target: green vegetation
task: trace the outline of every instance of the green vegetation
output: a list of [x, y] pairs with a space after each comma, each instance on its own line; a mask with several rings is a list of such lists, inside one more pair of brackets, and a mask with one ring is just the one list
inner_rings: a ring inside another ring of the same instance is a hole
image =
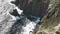
[[[56, 30], [57, 31], [54, 27], [56, 27], [59, 23], [60, 25], [60, 5], [59, 7], [60, 3], [60, 0], [50, 0], [50, 2], [49, 6], [47, 10], [48, 11], [47, 15], [44, 16], [42, 20], [42, 24], [40, 24], [38, 29], [40, 29], [35, 33], [38, 34], [56, 34]], [[47, 2], [47, 0], [44, 1]]]

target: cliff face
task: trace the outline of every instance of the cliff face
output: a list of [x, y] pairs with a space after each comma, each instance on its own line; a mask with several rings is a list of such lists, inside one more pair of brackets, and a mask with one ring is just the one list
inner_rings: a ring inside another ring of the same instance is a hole
[[47, 11], [50, 0], [49, 1], [45, 0], [47, 1], [41, 0], [16, 0], [16, 2], [11, 2], [20, 8], [21, 9], [22, 9], [24, 14], [28, 16], [28, 15], [37, 16], [41, 17], [41, 18], [48, 13], [47, 12]]
[[[43, 17], [42, 22], [42, 23], [39, 27], [39, 31], [37, 31], [37, 34], [56, 34], [60, 34], [60, 29], [59, 31], [60, 27], [59, 28], [60, 24], [59, 26], [60, 22], [60, 9], [59, 4], [60, 6], [60, 0], [50, 0], [50, 3], [48, 9], [47, 8], [48, 14]], [[40, 32], [41, 33], [39, 33], [39, 32]]]
[[[24, 0], [19, 0], [15, 2], [11, 2], [17, 5], [16, 6], [18, 6], [20, 9], [24, 11], [24, 13], [26, 15], [26, 14], [31, 14], [35, 16], [39, 16], [42, 17], [42, 19], [41, 22], [42, 24], [37, 25], [36, 28], [34, 29], [34, 32], [33, 32], [34, 34], [60, 34], [60, 6], [59, 6], [60, 5], [60, 0], [26, 0], [25, 2]], [[10, 33], [13, 34], [13, 33], [16, 34], [16, 31], [18, 34], [20, 33], [19, 30], [21, 30], [21, 27], [24, 23], [26, 27], [25, 18], [23, 17], [23, 19], [22, 22], [18, 22], [16, 23], [15, 17], [13, 16], [10, 13], [12, 13], [14, 9], [14, 6], [10, 5], [9, 3], [7, 3], [8, 2], [8, 0], [0, 0], [0, 34], [9, 34]], [[29, 23], [30, 21], [26, 21], [27, 22]], [[10, 1], [10, 0], [9, 1]], [[20, 4], [19, 4], [20, 3]], [[15, 14], [14, 14], [15, 15]], [[14, 24], [14, 25], [13, 25]], [[13, 26], [12, 25], [13, 25]], [[18, 31], [18, 32], [17, 32]], [[19, 32], [19, 33], [18, 32]]]

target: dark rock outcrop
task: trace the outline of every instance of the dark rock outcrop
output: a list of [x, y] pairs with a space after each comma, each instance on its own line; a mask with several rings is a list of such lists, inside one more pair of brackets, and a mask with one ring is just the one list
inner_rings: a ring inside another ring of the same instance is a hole
[[21, 9], [23, 10], [23, 12], [26, 16], [30, 15], [35, 16], [39, 16], [41, 19], [46, 13], [47, 15], [47, 10], [49, 3], [49, 1], [45, 2], [43, 1], [45, 0], [33, 0], [29, 3], [28, 4], [29, 0], [16, 0], [16, 2], [11, 2], [13, 3]]

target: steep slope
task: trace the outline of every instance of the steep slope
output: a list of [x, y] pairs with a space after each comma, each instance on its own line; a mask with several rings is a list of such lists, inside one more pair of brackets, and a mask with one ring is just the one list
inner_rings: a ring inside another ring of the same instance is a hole
[[42, 23], [39, 27], [39, 32], [38, 30], [36, 34], [59, 34], [60, 32], [59, 28], [60, 29], [59, 25], [60, 27], [59, 23], [60, 25], [60, 5], [59, 7], [60, 3], [60, 0], [50, 0], [50, 2], [49, 6], [47, 10], [48, 10], [48, 14], [44, 16], [43, 21], [42, 19]]

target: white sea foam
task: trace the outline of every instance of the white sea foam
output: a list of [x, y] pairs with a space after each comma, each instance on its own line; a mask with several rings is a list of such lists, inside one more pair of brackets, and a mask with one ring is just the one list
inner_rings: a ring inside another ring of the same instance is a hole
[[[30, 22], [25, 25], [27, 26], [22, 26], [22, 30], [25, 30], [20, 32], [22, 33], [18, 33], [20, 34], [33, 34], [33, 29], [34, 29], [36, 25], [37, 24], [31, 21]], [[20, 15], [23, 11], [24, 10], [21, 10], [16, 6], [13, 4], [9, 2], [14, 1], [16, 0], [8, 0], [10, 1], [7, 0], [10, 5], [14, 6], [14, 9], [16, 9]], [[0, 32], [1, 34], [5, 34], [6, 28], [7, 30], [7, 32], [10, 27], [11, 25], [11, 28], [13, 24], [10, 22], [8, 22], [9, 26], [8, 24], [5, 28], [4, 26], [5, 30], [4, 28], [3, 31]], [[13, 19], [14, 20], [16, 20], [15, 16], [12, 15], [8, 13]], [[12, 21], [12, 20], [11, 19], [11, 21]]]
[[36, 24], [37, 23], [35, 23], [31, 21], [27, 24], [25, 24], [27, 25], [22, 27], [23, 31], [23, 32], [20, 33], [22, 34], [33, 34], [33, 29], [35, 28]]
[[[18, 34], [33, 34], [33, 29], [34, 29], [36, 25], [37, 24], [31, 21], [27, 24], [25, 25], [27, 26], [22, 26], [22, 30], [24, 31], [20, 31], [22, 32]], [[10, 3], [10, 4], [15, 6], [15, 10], [16, 8], [18, 12], [20, 14], [24, 11], [22, 10], [21, 10], [16, 6], [14, 4]]]

